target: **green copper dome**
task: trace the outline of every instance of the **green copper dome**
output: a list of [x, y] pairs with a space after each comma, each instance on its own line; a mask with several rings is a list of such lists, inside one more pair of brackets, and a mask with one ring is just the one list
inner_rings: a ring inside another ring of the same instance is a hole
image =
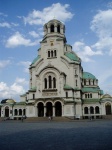
[[39, 54], [33, 61], [31, 65], [33, 64], [37, 61], [39, 61], [37, 60], [41, 57], [40, 56]]
[[83, 79], [96, 79], [96, 77], [92, 74], [88, 72], [83, 72]]
[[65, 56], [69, 58], [70, 60], [75, 61], [80, 61], [80, 58], [74, 53], [70, 53], [72, 52], [68, 53], [65, 53]]

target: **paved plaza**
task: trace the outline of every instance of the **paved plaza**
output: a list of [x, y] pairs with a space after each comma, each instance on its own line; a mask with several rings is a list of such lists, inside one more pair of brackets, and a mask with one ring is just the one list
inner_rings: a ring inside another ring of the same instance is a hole
[[84, 121], [82, 121], [78, 120], [80, 121], [68, 122], [52, 122], [54, 121], [48, 122], [49, 121], [43, 122], [27, 123], [19, 121], [4, 121], [0, 122], [0, 150], [112, 150], [112, 121], [110, 120], [100, 120], [88, 121], [90, 120]]

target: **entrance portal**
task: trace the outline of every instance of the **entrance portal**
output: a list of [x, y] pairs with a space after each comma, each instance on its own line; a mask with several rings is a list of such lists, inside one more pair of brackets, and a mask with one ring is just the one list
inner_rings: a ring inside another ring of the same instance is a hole
[[42, 102], [41, 102], [39, 103], [38, 104], [38, 117], [43, 117], [44, 115], [44, 107]]
[[5, 108], [5, 117], [9, 117], [9, 107], [7, 105]]
[[55, 116], [62, 116], [62, 106], [60, 102], [56, 102], [55, 105]]
[[109, 103], [108, 102], [105, 106], [106, 111], [106, 115], [110, 115], [111, 113], [111, 104]]
[[52, 116], [52, 103], [51, 102], [47, 102], [46, 107], [46, 116]]

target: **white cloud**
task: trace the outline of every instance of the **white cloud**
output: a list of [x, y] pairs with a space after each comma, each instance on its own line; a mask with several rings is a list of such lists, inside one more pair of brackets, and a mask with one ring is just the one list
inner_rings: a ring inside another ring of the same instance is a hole
[[29, 82], [24, 79], [26, 78], [19, 78], [17, 77], [15, 81], [17, 84], [26, 85], [30, 84], [29, 83]]
[[10, 60], [3, 60], [1, 61], [0, 62], [0, 68], [3, 68], [10, 64], [11, 64]]
[[15, 33], [15, 34], [10, 37], [9, 38], [6, 42], [6, 47], [10, 48], [14, 48], [18, 46], [33, 46], [37, 44], [38, 44], [39, 40], [37, 40], [33, 42], [29, 39], [25, 38], [23, 35], [18, 32]]
[[102, 52], [100, 51], [93, 51], [90, 46], [85, 45], [85, 43], [77, 41], [77, 43], [76, 41], [73, 45], [73, 49], [84, 62], [94, 61], [93, 60], [89, 58], [92, 56], [97, 55], [102, 55]]
[[24, 18], [24, 22], [25, 24], [36, 25], [42, 25], [55, 17], [55, 18], [64, 22], [67, 20], [72, 18], [74, 14], [73, 14], [67, 10], [69, 7], [69, 5], [68, 4], [62, 5], [59, 3], [55, 3], [57, 4], [53, 4], [49, 7], [44, 8], [42, 11], [37, 10], [33, 10], [32, 13], [31, 11], [27, 17], [22, 17]]
[[9, 86], [5, 83], [4, 82], [0, 82], [0, 99], [7, 98], [12, 98], [17, 97], [25, 92], [24, 84], [25, 85], [29, 84], [27, 83], [29, 82], [24, 79], [20, 78], [16, 78], [15, 82], [13, 84]]
[[34, 31], [30, 31], [29, 33], [32, 37], [37, 38], [39, 37], [39, 34]]
[[5, 22], [1, 23], [0, 22], [0, 27], [4, 27], [11, 28], [11, 25], [9, 23]]
[[107, 9], [109, 10], [102, 11], [100, 10], [94, 17], [91, 23], [91, 30], [95, 32], [98, 38], [98, 40], [92, 47], [97, 49], [99, 50], [103, 50], [107, 52], [109, 52], [109, 54], [111, 54], [112, 48], [112, 9]]
[[109, 2], [107, 5], [107, 7], [112, 8], [112, 2]]
[[105, 72], [103, 69], [98, 78], [101, 79], [99, 80], [100, 84], [102, 84], [106, 83], [106, 80], [111, 77], [112, 77], [112, 68], [107, 68], [109, 69], [105, 69]]
[[29, 69], [28, 69], [31, 63], [30, 61], [22, 61], [18, 63], [18, 65], [22, 65], [24, 68], [24, 72], [29, 73]]
[[7, 17], [8, 15], [1, 12], [0, 11], [0, 16], [2, 16]]

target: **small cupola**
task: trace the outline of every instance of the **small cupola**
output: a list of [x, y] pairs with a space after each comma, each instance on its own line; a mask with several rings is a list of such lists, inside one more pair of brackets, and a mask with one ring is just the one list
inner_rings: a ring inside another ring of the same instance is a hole
[[55, 19], [51, 20], [49, 22], [44, 25], [44, 38], [51, 36], [56, 36], [60, 37], [65, 38], [65, 25], [61, 22]]

